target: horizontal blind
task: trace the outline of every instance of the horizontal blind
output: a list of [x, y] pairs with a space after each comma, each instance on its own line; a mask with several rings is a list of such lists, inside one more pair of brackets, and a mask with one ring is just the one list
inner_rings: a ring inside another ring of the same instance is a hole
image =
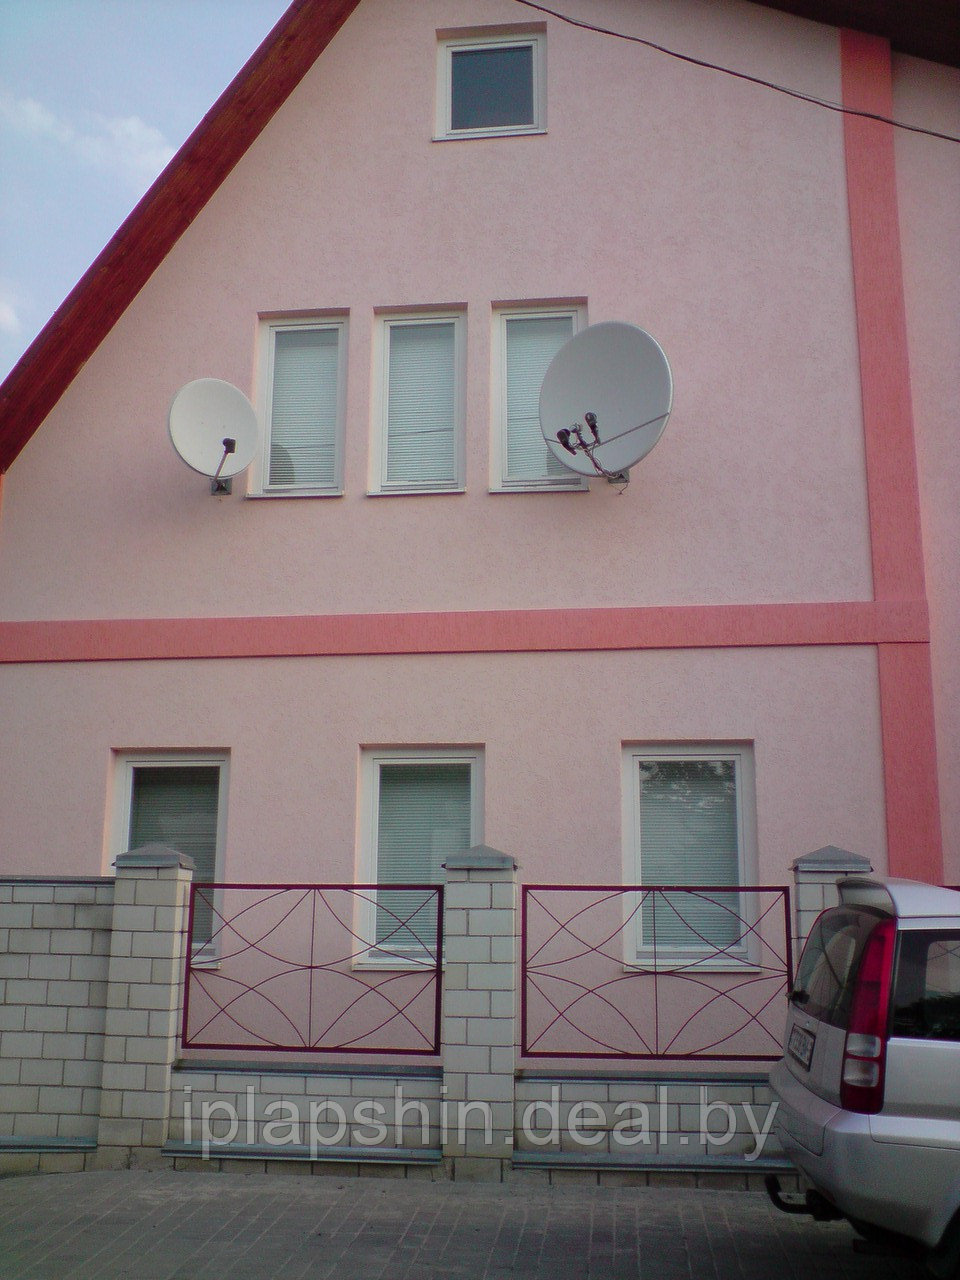
[[337, 437], [339, 330], [335, 328], [275, 330], [271, 418], [269, 480], [271, 486], [335, 487], [337, 481]]
[[[643, 885], [737, 885], [739, 878], [739, 865], [736, 760], [730, 759], [696, 760], [697, 759], [640, 761], [640, 870]], [[644, 902], [642, 923], [644, 946], [653, 946], [655, 929], [656, 946], [704, 949], [728, 947], [740, 937], [739, 894], [717, 894], [705, 897], [682, 894], [653, 895]]]
[[456, 487], [457, 481], [455, 325], [453, 320], [410, 324], [393, 324], [389, 328], [387, 407], [387, 437], [385, 485], [397, 487]]
[[545, 443], [539, 420], [539, 398], [544, 376], [553, 358], [573, 333], [573, 316], [509, 317], [505, 322], [506, 467], [504, 479], [512, 482], [563, 481], [580, 484], [579, 477], [557, 459]]
[[[443, 883], [443, 863], [452, 855], [471, 847], [471, 766], [467, 763], [424, 762], [380, 765], [379, 792], [377, 881], [382, 884], [396, 883], [437, 884]], [[380, 891], [378, 898], [376, 941], [387, 949], [416, 947], [434, 950], [437, 930], [436, 898], [412, 891]]]
[[[132, 849], [151, 843], [164, 844], [192, 858], [195, 864], [194, 881], [209, 882], [216, 880], [216, 857], [220, 771], [217, 765], [134, 766], [133, 773], [129, 844]], [[197, 944], [209, 941], [212, 933], [212, 909], [198, 897], [195, 901], [193, 942]]]

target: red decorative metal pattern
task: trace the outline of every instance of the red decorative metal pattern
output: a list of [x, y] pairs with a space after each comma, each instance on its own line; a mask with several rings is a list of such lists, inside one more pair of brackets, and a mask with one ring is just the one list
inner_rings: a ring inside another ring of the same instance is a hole
[[433, 885], [252, 884], [194, 884], [191, 891], [189, 937], [200, 919], [210, 923], [210, 944], [193, 948], [187, 962], [182, 1032], [182, 1048], [282, 1052], [396, 1055], [437, 1055], [440, 1049], [443, 888]]
[[692, 886], [526, 885], [522, 889], [521, 960], [521, 1054], [529, 1058], [644, 1059], [687, 1061], [773, 1060], [780, 1057], [785, 996], [791, 984], [790, 893], [786, 886]]

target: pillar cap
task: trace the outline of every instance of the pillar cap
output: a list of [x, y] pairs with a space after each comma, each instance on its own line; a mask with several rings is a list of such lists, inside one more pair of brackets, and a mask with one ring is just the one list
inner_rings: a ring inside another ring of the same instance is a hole
[[868, 858], [836, 846], [828, 845], [795, 859], [791, 866], [797, 872], [868, 872], [874, 870]]
[[449, 856], [443, 865], [447, 870], [517, 870], [518, 862], [510, 855], [486, 845], [480, 844], [458, 854]]
[[195, 864], [192, 858], [168, 846], [158, 843], [151, 843], [121, 854], [116, 859], [114, 865], [119, 870], [127, 868], [134, 869], [177, 867], [190, 870], [195, 870]]

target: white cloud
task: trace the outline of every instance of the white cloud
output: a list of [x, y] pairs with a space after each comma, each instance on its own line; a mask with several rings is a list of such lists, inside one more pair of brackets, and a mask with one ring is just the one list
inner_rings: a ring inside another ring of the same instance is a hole
[[147, 187], [174, 155], [174, 149], [159, 130], [135, 116], [123, 117], [87, 116], [79, 126], [59, 117], [38, 101], [28, 98], [16, 98], [6, 90], [0, 90], [0, 123], [27, 137], [51, 140], [85, 164], [118, 175], [139, 194]]
[[70, 144], [74, 131], [40, 103], [30, 98], [17, 99], [4, 90], [0, 94], [0, 119], [16, 131], [34, 137], [48, 137], [62, 144]]
[[0, 334], [17, 337], [23, 330], [23, 324], [18, 313], [19, 301], [13, 291], [0, 282]]
[[166, 140], [161, 132], [135, 116], [127, 117], [95, 117], [93, 130], [78, 137], [77, 148], [82, 157], [102, 169], [120, 171], [139, 191], [149, 185], [174, 155], [174, 149]]

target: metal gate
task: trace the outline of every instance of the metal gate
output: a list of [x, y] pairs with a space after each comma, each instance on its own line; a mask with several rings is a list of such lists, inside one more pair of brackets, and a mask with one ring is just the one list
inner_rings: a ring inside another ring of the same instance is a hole
[[786, 886], [702, 886], [526, 885], [522, 891], [521, 938], [521, 1054], [528, 1058], [556, 1058], [695, 1061], [760, 1061], [780, 1058], [785, 996], [792, 980], [790, 892]]

